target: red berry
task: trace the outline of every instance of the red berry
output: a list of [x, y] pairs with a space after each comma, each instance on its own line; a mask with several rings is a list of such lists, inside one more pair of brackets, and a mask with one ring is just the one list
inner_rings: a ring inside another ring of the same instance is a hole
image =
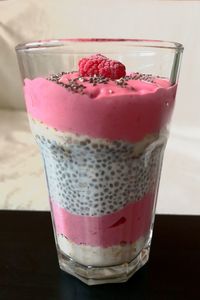
[[98, 55], [93, 55], [89, 57], [81, 59], [78, 64], [79, 66], [79, 74], [82, 76], [95, 76], [93, 75], [101, 76], [109, 78], [113, 80], [118, 79], [125, 76], [126, 75], [126, 71], [125, 67], [121, 62], [113, 60], [111, 60], [104, 56], [100, 54], [96, 54]]

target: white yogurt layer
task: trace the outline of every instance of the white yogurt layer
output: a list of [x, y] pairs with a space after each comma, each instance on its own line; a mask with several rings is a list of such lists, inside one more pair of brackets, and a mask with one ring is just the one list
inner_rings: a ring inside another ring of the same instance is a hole
[[57, 237], [57, 242], [60, 249], [63, 254], [68, 256], [77, 262], [83, 265], [90, 266], [95, 266], [102, 267], [116, 265], [132, 261], [130, 260], [134, 259], [145, 246], [147, 241], [147, 237], [140, 237], [135, 243], [122, 245], [118, 245], [104, 248], [100, 247], [96, 247], [87, 245], [79, 245], [69, 240], [64, 236], [59, 234]]

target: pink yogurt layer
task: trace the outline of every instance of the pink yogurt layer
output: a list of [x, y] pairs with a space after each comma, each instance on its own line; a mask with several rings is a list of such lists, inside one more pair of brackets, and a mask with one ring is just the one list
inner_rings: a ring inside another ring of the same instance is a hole
[[[97, 138], [105, 138], [111, 140], [124, 140], [132, 142], [136, 142], [144, 138], [145, 135], [157, 133], [169, 122], [173, 109], [176, 91], [176, 85], [171, 86], [168, 80], [158, 78], [155, 83], [146, 82], [139, 80], [128, 80], [128, 87], [121, 87], [111, 80], [106, 84], [101, 83], [94, 86], [87, 82], [78, 82], [85, 85], [84, 94], [74, 93], [63, 87], [55, 83], [44, 78], [36, 78], [32, 80], [25, 79], [24, 91], [27, 109], [28, 113], [34, 118], [45, 123], [47, 125], [63, 132], [67, 131], [73, 133], [82, 134]], [[61, 81], [67, 83], [69, 79], [77, 78], [79, 73], [71, 73], [63, 76]]]
[[82, 216], [73, 214], [58, 205], [55, 201], [51, 201], [55, 224], [57, 234], [62, 234], [75, 243], [80, 244], [84, 244], [92, 246], [108, 247], [121, 244], [136, 242], [138, 238], [143, 237], [147, 234], [150, 228], [151, 224], [152, 213], [154, 198], [154, 194], [149, 194], [140, 199], [139, 201], [130, 203], [120, 210], [114, 213], [102, 216]]

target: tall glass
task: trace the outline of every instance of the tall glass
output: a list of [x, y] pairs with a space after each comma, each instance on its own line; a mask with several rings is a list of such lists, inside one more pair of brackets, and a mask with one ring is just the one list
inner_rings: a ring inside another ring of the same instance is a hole
[[16, 46], [19, 65], [23, 80], [26, 105], [31, 128], [42, 155], [48, 188], [52, 220], [60, 268], [90, 285], [126, 281], [148, 261], [154, 221], [157, 196], [164, 150], [167, 142], [170, 121], [174, 106], [180, 63], [183, 47], [179, 43], [149, 40], [115, 39], [65, 39], [32, 42]]

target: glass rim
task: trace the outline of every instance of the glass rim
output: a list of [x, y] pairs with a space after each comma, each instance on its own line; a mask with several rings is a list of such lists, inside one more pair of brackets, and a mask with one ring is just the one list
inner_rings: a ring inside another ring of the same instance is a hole
[[148, 39], [116, 38], [66, 38], [56, 39], [38, 40], [26, 42], [18, 44], [15, 48], [16, 51], [23, 51], [41, 48], [65, 47], [68, 43], [115, 43], [126, 44], [130, 43], [134, 47], [155, 48], [166, 49], [170, 49], [175, 50], [181, 52], [185, 49], [184, 48], [182, 44], [178, 42], [169, 41], [161, 40]]

